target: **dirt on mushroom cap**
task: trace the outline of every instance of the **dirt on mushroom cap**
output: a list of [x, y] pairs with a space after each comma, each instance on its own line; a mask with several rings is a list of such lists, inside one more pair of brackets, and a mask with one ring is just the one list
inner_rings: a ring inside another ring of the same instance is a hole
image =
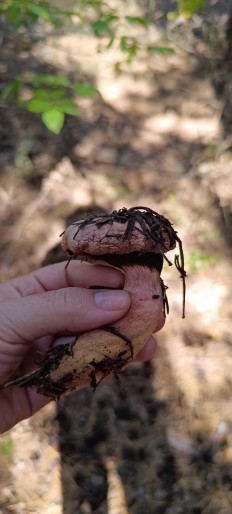
[[125, 239], [125, 225], [114, 220], [110, 225], [106, 224], [100, 226], [96, 223], [83, 225], [83, 221], [69, 226], [63, 234], [62, 243], [62, 247], [70, 254], [82, 256], [86, 254], [91, 256], [110, 254], [128, 254], [136, 251], [139, 252], [164, 253], [169, 250], [174, 248], [175, 244], [171, 246], [170, 240], [167, 233], [164, 229], [161, 230], [160, 243], [155, 246], [153, 242], [141, 231], [141, 227], [138, 222], [135, 223], [129, 239]]
[[71, 254], [78, 255], [82, 253], [86, 253], [92, 255], [100, 255], [113, 253], [118, 254], [130, 253], [135, 251], [140, 252], [164, 253], [174, 248], [179, 240], [169, 220], [150, 208], [138, 206], [128, 209], [124, 208], [114, 211], [110, 214], [103, 214], [97, 217], [91, 217], [82, 221], [70, 225], [63, 234], [62, 244], [64, 249]]

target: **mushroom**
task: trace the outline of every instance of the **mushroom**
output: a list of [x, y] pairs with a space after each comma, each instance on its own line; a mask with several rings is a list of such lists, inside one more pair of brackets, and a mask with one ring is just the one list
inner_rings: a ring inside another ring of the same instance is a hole
[[180, 255], [175, 256], [174, 262], [181, 275], [183, 282], [183, 318], [185, 314], [185, 283], [184, 256], [181, 241], [169, 220], [151, 209], [144, 207], [133, 207], [129, 209], [123, 208], [110, 214], [104, 214], [73, 223], [62, 234], [62, 247], [68, 252], [70, 259], [77, 258], [92, 262], [103, 261], [112, 266], [120, 268], [125, 273], [125, 280], [124, 289], [131, 294], [131, 307], [123, 317], [112, 325], [108, 325], [79, 335], [72, 343], [58, 346], [46, 353], [39, 367], [34, 371], [9, 382], [3, 386], [16, 385], [23, 387], [33, 387], [40, 393], [52, 399], [57, 399], [73, 390], [89, 385], [94, 389], [108, 374], [114, 374], [116, 378], [119, 373], [125, 369], [142, 348], [149, 337], [156, 329], [162, 312], [168, 312], [168, 303], [166, 293], [166, 287], [160, 277], [164, 259], [171, 265], [165, 253], [175, 248], [178, 242]]

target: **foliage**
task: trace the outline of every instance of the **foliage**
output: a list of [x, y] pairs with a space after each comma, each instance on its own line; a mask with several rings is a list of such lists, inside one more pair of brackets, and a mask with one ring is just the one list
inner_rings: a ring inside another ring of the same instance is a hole
[[206, 0], [178, 0], [178, 8], [179, 12], [185, 16], [186, 18], [190, 18], [193, 14], [199, 10], [204, 8], [206, 5]]
[[11, 456], [13, 452], [13, 443], [11, 438], [9, 437], [11, 436], [4, 436], [4, 437], [0, 439], [0, 455], [2, 455]]
[[[64, 123], [65, 115], [67, 114], [75, 116], [79, 115], [79, 111], [72, 96], [69, 96], [73, 94], [80, 96], [89, 96], [97, 92], [96, 88], [88, 84], [80, 83], [74, 83], [66, 77], [59, 75], [52, 75], [48, 74], [42, 75], [37, 74], [31, 77], [29, 82], [22, 77], [17, 77], [2, 91], [2, 99], [5, 101], [16, 99], [19, 104], [24, 107], [30, 112], [40, 114], [45, 125], [48, 129], [57, 134], [61, 131]], [[20, 100], [20, 91], [26, 86], [30, 89], [31, 96], [29, 100]]]
[[50, 2], [46, 0], [2, 0], [0, 7], [0, 17], [13, 26], [16, 31], [24, 28], [30, 31], [33, 26], [41, 19], [52, 24], [54, 26], [60, 26], [64, 17], [72, 14], [71, 11], [63, 10], [50, 4]]
[[[66, 22], [70, 24], [73, 15], [75, 15], [77, 30], [91, 30], [95, 37], [106, 44], [110, 48], [114, 45], [122, 52], [122, 60], [115, 63], [115, 70], [120, 71], [123, 63], [129, 64], [136, 58], [143, 58], [144, 52], [148, 54], [158, 53], [164, 55], [174, 54], [173, 47], [159, 46], [146, 43], [146, 38], [140, 39], [137, 34], [139, 30], [148, 31], [152, 25], [151, 16], [147, 17], [126, 15], [122, 16], [116, 8], [112, 8], [102, 0], [79, 0], [74, 10], [61, 9], [48, 0], [2, 0], [0, 7], [0, 23], [6, 26], [17, 34], [27, 34], [31, 39], [31, 47], [35, 38], [41, 37], [44, 26], [61, 27]], [[1, 94], [1, 100], [6, 103], [13, 99], [29, 111], [40, 114], [47, 128], [55, 133], [59, 133], [62, 128], [66, 115], [78, 115], [79, 111], [76, 105], [75, 96], [88, 96], [97, 91], [92, 85], [84, 84], [73, 84], [63, 75], [37, 75], [32, 78], [30, 83], [21, 76], [14, 77], [12, 81], [6, 85]], [[191, 16], [195, 11], [204, 6], [206, 0], [178, 0], [178, 9], [186, 16]], [[31, 98], [27, 101], [21, 101], [21, 92], [25, 85], [31, 90]], [[35, 31], [39, 23], [40, 31]]]

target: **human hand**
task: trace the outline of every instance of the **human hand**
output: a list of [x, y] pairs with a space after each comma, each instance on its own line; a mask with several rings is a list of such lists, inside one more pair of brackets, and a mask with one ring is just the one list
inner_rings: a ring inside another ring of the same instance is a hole
[[[16, 278], [0, 286], [0, 380], [2, 384], [13, 375], [23, 375], [35, 369], [39, 354], [43, 354], [58, 344], [68, 343], [78, 334], [113, 322], [122, 317], [130, 307], [130, 296], [126, 291], [122, 291], [124, 280], [123, 273], [113, 268], [99, 265], [95, 266], [72, 261], [67, 268], [61, 263], [46, 267], [24, 276]], [[0, 391], [0, 432], [7, 430], [21, 420], [31, 416], [50, 400], [37, 393], [34, 389], [12, 386], [5, 390]], [[156, 345], [155, 340], [151, 337], [135, 360], [147, 360], [153, 355]], [[92, 284], [114, 289], [101, 291], [88, 289]], [[160, 329], [164, 322], [163, 317], [156, 329]]]

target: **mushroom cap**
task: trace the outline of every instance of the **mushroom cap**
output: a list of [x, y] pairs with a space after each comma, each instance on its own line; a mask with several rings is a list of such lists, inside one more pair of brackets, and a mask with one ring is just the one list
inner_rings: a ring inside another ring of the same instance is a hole
[[[104, 214], [95, 218], [79, 221], [69, 226], [63, 234], [62, 243], [62, 247], [71, 255], [80, 256], [102, 256], [111, 254], [122, 255], [136, 252], [141, 253], [164, 253], [176, 247], [176, 234], [169, 220], [149, 209], [143, 208], [133, 208], [131, 209], [123, 209], [116, 211], [109, 215]], [[141, 209], [147, 209], [141, 213]]]

